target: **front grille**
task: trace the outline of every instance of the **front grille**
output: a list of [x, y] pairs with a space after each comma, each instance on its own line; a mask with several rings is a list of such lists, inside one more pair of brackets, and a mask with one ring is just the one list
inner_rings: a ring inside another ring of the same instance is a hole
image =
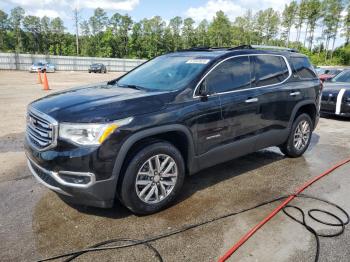
[[28, 140], [33, 146], [39, 150], [45, 150], [51, 148], [55, 146], [57, 141], [57, 126], [58, 126], [56, 121], [50, 117], [32, 108], [28, 110], [27, 119], [27, 126], [26, 131]]

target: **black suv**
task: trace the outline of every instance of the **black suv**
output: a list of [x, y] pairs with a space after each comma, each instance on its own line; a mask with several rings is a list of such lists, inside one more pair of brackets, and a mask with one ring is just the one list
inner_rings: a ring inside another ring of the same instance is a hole
[[117, 196], [124, 205], [137, 214], [148, 214], [159, 211], [170, 203], [180, 191], [185, 177], [206, 168], [270, 146], [278, 146], [284, 154], [290, 157], [299, 157], [304, 153], [310, 142], [311, 135], [318, 121], [321, 85], [307, 57], [292, 50], [266, 50], [245, 46], [233, 48], [200, 48], [171, 53], [154, 58], [119, 78], [106, 83], [77, 88], [53, 94], [35, 101], [28, 106], [26, 137], [25, 147], [30, 170], [39, 181], [60, 195], [65, 201], [101, 207], [111, 207]]

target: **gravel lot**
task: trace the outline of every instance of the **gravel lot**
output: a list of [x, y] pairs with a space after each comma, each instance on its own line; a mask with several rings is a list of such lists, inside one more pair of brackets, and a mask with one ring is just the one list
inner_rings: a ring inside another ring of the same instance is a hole
[[[113, 209], [102, 209], [71, 206], [63, 202], [53, 193], [36, 182], [27, 169], [22, 143], [24, 135], [26, 106], [30, 101], [62, 89], [85, 84], [109, 80], [117, 77], [121, 73], [89, 74], [85, 72], [59, 72], [48, 75], [51, 91], [43, 91], [41, 86], [36, 83], [38, 76], [26, 72], [0, 71], [0, 181], [0, 261], [30, 261], [92, 245], [98, 242], [113, 238], [131, 238], [140, 239], [175, 229], [234, 211], [238, 211], [279, 196], [289, 194], [305, 181], [317, 175], [340, 160], [350, 156], [350, 120], [335, 118], [321, 118], [318, 126], [312, 138], [311, 146], [303, 157], [296, 159], [284, 158], [277, 148], [269, 148], [203, 171], [187, 179], [182, 193], [177, 203], [168, 209], [154, 215], [142, 217], [135, 216], [117, 203]], [[275, 203], [167, 238], [152, 243], [159, 251], [165, 261], [212, 261], [217, 259], [249, 229], [262, 219], [278, 203]], [[312, 235], [302, 227], [280, 213], [232, 256], [232, 261], [314, 261], [315, 241]], [[350, 187], [350, 164], [339, 169], [310, 188], [305, 193], [324, 198], [335, 202], [350, 213], [349, 191]], [[82, 256], [78, 261], [155, 261], [155, 257], [144, 247], [134, 247], [121, 250], [100, 252]], [[343, 235], [335, 238], [321, 239], [321, 250], [320, 261], [349, 261], [350, 253], [350, 225]], [[293, 203], [304, 209], [326, 207], [314, 201], [297, 199]], [[330, 228], [313, 224], [318, 229], [325, 230]]]

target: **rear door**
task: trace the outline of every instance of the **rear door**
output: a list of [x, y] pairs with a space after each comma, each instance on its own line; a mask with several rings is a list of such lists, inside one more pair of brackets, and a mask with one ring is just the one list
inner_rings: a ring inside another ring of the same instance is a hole
[[252, 60], [254, 65], [254, 78], [253, 87], [256, 91], [256, 97], [259, 101], [258, 118], [257, 122], [259, 126], [259, 135], [256, 142], [256, 150], [265, 147], [277, 144], [284, 141], [290, 117], [291, 117], [292, 111], [297, 101], [302, 98], [301, 92], [298, 86], [287, 80], [292, 76], [292, 71], [287, 59], [284, 56], [272, 54], [260, 54], [252, 56]]

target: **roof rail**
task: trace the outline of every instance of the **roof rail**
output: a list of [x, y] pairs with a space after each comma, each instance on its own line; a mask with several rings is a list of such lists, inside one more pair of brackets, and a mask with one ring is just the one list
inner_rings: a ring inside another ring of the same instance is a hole
[[196, 51], [207, 50], [211, 48], [208, 46], [199, 46], [197, 47], [193, 47], [186, 49], [178, 50], [181, 51]]
[[252, 49], [254, 48], [250, 45], [238, 45], [240, 46], [232, 47], [233, 48], [228, 48], [228, 50], [232, 50], [245, 49]]
[[276, 50], [280, 50], [292, 52], [298, 52], [298, 50], [296, 49], [284, 47], [275, 46], [261, 45], [251, 45], [252, 48], [257, 49], [265, 49]]
[[181, 52], [186, 51], [210, 51], [223, 50], [227, 50], [230, 48], [226, 47], [215, 47], [203, 46], [200, 46], [196, 47], [190, 47], [192, 48], [177, 50]]
[[275, 46], [261, 45], [238, 45], [240, 46], [232, 47], [217, 47], [201, 46], [189, 48], [190, 49], [178, 50], [179, 51], [206, 51], [225, 50], [231, 50], [250, 49], [259, 49], [278, 50], [292, 52], [298, 52], [296, 53], [300, 52], [296, 49], [284, 47]]

